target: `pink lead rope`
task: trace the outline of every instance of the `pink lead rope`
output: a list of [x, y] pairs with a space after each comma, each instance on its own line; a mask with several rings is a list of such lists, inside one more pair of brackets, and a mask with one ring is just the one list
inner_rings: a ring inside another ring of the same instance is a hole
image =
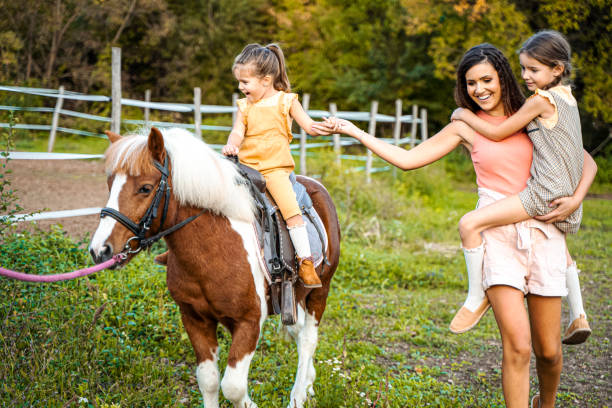
[[123, 254], [117, 254], [107, 261], [88, 268], [82, 269], [67, 273], [47, 275], [36, 275], [17, 272], [0, 267], [0, 276], [4, 276], [10, 278], [30, 282], [55, 282], [73, 279], [85, 276], [99, 271], [108, 268], [121, 261], [126, 256]]

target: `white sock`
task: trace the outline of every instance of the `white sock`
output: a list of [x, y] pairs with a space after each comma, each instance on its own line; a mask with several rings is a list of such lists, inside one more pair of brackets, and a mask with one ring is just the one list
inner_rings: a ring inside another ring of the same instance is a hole
[[575, 262], [566, 268], [566, 283], [568, 291], [567, 299], [569, 307], [570, 317], [570, 324], [582, 314], [586, 317], [586, 313], [584, 310], [578, 274], [579, 272]]
[[484, 254], [484, 242], [479, 246], [472, 249], [468, 249], [464, 248], [464, 254], [468, 276], [468, 293], [467, 298], [463, 306], [473, 312], [482, 302], [485, 298], [485, 294], [482, 283], [483, 279], [482, 274]]
[[290, 237], [295, 249], [296, 253], [299, 258], [306, 258], [311, 256], [311, 251], [308, 236], [307, 230], [305, 225], [300, 225], [302, 226], [288, 227]]

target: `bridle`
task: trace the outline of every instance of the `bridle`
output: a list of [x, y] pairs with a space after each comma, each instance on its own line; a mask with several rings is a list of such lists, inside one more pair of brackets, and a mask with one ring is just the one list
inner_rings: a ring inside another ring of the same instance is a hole
[[[153, 165], [161, 172], [161, 178], [158, 186], [152, 201], [146, 212], [137, 224], [120, 212], [110, 207], [105, 207], [101, 209], [100, 217], [110, 216], [122, 224], [132, 232], [134, 236], [128, 239], [121, 253], [126, 255], [140, 252], [141, 250], [149, 248], [153, 243], [179, 229], [203, 214], [206, 210], [189, 217], [181, 222], [167, 229], [162, 231], [166, 219], [170, 196], [170, 185], [168, 184], [169, 170], [169, 160], [166, 153], [163, 166], [157, 161], [153, 159]], [[147, 238], [146, 235], [150, 228], [152, 223], [157, 217], [162, 198], [164, 199], [164, 203], [159, 228], [155, 234]], [[138, 245], [136, 249], [132, 249], [131, 244], [134, 240]]]

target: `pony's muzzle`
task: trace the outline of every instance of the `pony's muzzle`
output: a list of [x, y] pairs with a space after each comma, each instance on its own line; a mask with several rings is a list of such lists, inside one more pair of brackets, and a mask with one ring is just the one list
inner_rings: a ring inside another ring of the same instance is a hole
[[90, 254], [95, 263], [98, 264], [106, 261], [112, 258], [113, 254], [113, 249], [112, 245], [108, 244], [102, 246], [98, 252], [97, 252], [92, 248], [90, 248]]

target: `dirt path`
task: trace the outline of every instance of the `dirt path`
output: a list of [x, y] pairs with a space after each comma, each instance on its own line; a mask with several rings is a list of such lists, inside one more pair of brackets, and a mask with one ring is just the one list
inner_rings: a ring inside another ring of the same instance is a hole
[[[9, 176], [13, 189], [17, 190], [18, 203], [24, 208], [24, 212], [69, 210], [92, 207], [103, 207], [106, 203], [108, 193], [102, 160], [10, 160], [8, 167], [13, 172]], [[98, 214], [49, 220], [36, 221], [38, 225], [47, 229], [51, 224], [60, 223], [72, 237], [79, 238], [88, 233], [92, 234], [98, 224], [99, 218]]]

